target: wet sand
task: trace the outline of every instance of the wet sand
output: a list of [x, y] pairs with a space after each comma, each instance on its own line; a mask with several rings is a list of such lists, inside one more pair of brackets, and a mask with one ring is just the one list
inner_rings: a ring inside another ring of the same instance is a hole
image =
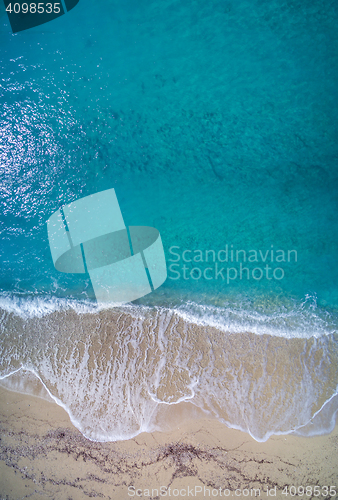
[[[199, 498], [292, 498], [295, 489], [288, 490], [288, 495], [281, 494], [285, 486], [313, 486], [320, 486], [320, 498], [338, 498], [327, 495], [324, 486], [338, 486], [338, 427], [329, 435], [307, 438], [292, 436], [274, 436], [264, 443], [258, 443], [245, 433], [228, 428], [215, 420], [199, 419], [186, 422], [170, 432], [143, 433], [130, 440], [111, 443], [100, 443], [87, 440], [71, 423], [67, 413], [56, 404], [33, 396], [24, 395], [0, 388], [0, 425], [1, 429], [0, 464], [0, 487], [1, 499], [15, 500], [19, 498], [69, 500], [96, 498], [120, 500], [131, 498]], [[319, 498], [314, 495], [303, 495], [303, 498]]]

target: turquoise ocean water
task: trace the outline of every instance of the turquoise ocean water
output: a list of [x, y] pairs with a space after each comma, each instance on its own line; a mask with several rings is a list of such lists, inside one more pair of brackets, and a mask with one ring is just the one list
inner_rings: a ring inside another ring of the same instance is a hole
[[[37, 391], [28, 373], [41, 381], [44, 391], [67, 410], [76, 426], [88, 437], [100, 440], [123, 439], [142, 431], [165, 427], [163, 409], [178, 403], [246, 431], [261, 441], [272, 435], [296, 431], [307, 436], [332, 430], [337, 406], [338, 360], [338, 120], [338, 5], [327, 0], [302, 1], [135, 1], [81, 0], [76, 8], [53, 22], [13, 35], [3, 7], [0, 13], [0, 230], [1, 377], [8, 386], [25, 391]], [[77, 199], [114, 187], [126, 225], [151, 225], [160, 231], [168, 265], [168, 279], [157, 291], [123, 308], [96, 307], [89, 276], [61, 274], [53, 268], [45, 222], [55, 210]]]

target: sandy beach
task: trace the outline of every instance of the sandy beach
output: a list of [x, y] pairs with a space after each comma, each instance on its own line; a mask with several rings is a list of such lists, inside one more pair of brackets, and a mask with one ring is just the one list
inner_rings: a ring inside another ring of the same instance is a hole
[[257, 442], [245, 433], [228, 428], [215, 420], [199, 419], [186, 422], [170, 432], [143, 433], [130, 440], [111, 443], [100, 443], [87, 440], [71, 423], [67, 413], [56, 404], [37, 397], [25, 395], [0, 388], [0, 423], [1, 427], [0, 498], [9, 500], [29, 498], [33, 500], [41, 499], [74, 500], [88, 498], [98, 498], [124, 500], [130, 498], [195, 498], [199, 499], [232, 497], [237, 498], [288, 498], [294, 497], [315, 498], [335, 498], [332, 486], [337, 486], [338, 480], [337, 454], [338, 450], [338, 435], [337, 426], [330, 435], [308, 438], [293, 436], [274, 436], [264, 443]]

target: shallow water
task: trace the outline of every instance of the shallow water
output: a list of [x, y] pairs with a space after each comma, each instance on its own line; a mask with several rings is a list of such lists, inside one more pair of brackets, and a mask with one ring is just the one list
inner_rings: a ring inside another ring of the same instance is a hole
[[[318, 434], [332, 430], [337, 409], [337, 388], [336, 369], [338, 357], [337, 336], [328, 324], [326, 333], [316, 337], [310, 335], [290, 338], [282, 337], [282, 323], [278, 334], [230, 332], [187, 317], [182, 310], [136, 306], [88, 312], [71, 309], [28, 318], [3, 311], [1, 324], [2, 330], [1, 357], [2, 384], [11, 389], [53, 399], [66, 409], [77, 428], [90, 439], [104, 441], [130, 438], [140, 432], [165, 429], [177, 424], [177, 414], [184, 408], [183, 417], [207, 416], [216, 418], [232, 427], [244, 430], [260, 441], [266, 440], [270, 435], [298, 431], [304, 435]], [[180, 405], [168, 420], [167, 405]]]

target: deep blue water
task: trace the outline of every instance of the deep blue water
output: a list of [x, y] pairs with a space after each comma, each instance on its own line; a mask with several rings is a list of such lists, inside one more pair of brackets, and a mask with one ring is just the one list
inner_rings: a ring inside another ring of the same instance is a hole
[[[222, 324], [231, 331], [231, 311], [240, 314], [242, 323], [258, 334], [273, 330], [274, 325], [282, 337], [329, 335], [338, 331], [338, 309], [338, 4], [327, 0], [282, 0], [140, 1], [80, 0], [79, 5], [66, 15], [45, 25], [12, 36], [5, 12], [0, 16], [0, 176], [1, 231], [0, 262], [0, 287], [3, 307], [18, 311], [59, 298], [93, 300], [89, 276], [63, 275], [54, 269], [48, 245], [46, 220], [60, 207], [79, 198], [109, 188], [115, 188], [126, 225], [152, 225], [160, 231], [168, 263], [168, 280], [156, 291], [136, 303], [181, 308], [209, 324]], [[272, 270], [278, 267], [277, 278], [253, 279], [252, 270], [267, 265], [261, 260], [248, 264], [250, 279], [238, 277], [240, 262], [217, 263], [226, 271], [215, 280], [215, 262], [211, 261], [213, 279], [197, 278], [211, 262], [183, 262], [183, 250], [217, 253], [228, 245], [228, 249], [262, 252]], [[271, 249], [292, 252], [290, 262], [270, 262]], [[227, 267], [236, 268], [237, 278], [226, 280]], [[172, 247], [181, 260], [175, 265]], [[285, 313], [293, 318], [287, 324]]]
[[[130, 225], [153, 225], [160, 230], [168, 259], [170, 247], [219, 251], [232, 243], [235, 249], [267, 251], [272, 248], [297, 251], [297, 265], [286, 265], [283, 280], [233, 280], [229, 286], [221, 281], [169, 279], [158, 294], [164, 291], [183, 289], [188, 293], [226, 294], [233, 290], [248, 293], [264, 293], [269, 288], [302, 299], [308, 294], [315, 296], [321, 305], [338, 306], [338, 267], [336, 261], [338, 238], [337, 206], [338, 168], [337, 82], [338, 78], [337, 7], [330, 2], [312, 2], [307, 7], [301, 2], [211, 2], [205, 3], [151, 2], [97, 2], [94, 9], [90, 2], [83, 1], [72, 12], [46, 25], [12, 35], [5, 14], [1, 19], [1, 213], [3, 244], [1, 250], [1, 287], [4, 291], [69, 293], [70, 279], [54, 270], [49, 252], [45, 221], [56, 209], [80, 197], [111, 187], [115, 188], [126, 223]], [[87, 282], [76, 277], [71, 282], [82, 290]]]

